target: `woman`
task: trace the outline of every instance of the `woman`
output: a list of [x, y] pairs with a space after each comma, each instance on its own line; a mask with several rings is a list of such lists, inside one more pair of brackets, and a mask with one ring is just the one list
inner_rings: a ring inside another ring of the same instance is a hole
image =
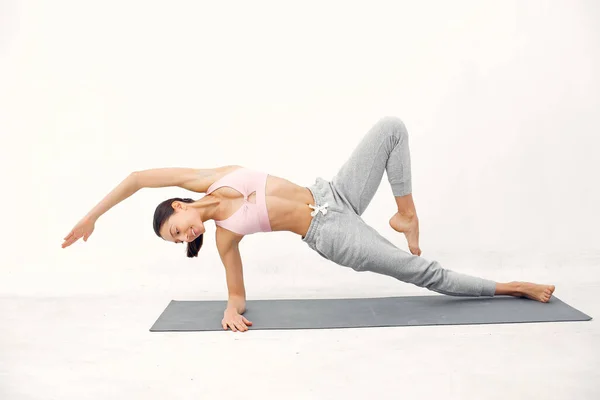
[[[222, 324], [223, 329], [246, 331], [252, 323], [242, 316], [245, 309], [245, 293], [239, 244], [244, 236], [255, 232], [291, 231], [301, 236], [302, 241], [324, 258], [357, 271], [369, 271], [387, 275], [446, 295], [463, 296], [483, 296], [508, 295], [548, 302], [556, 287], [525, 282], [500, 283], [443, 269], [437, 261], [430, 261], [420, 256], [418, 219], [412, 196], [409, 138], [405, 125], [397, 117], [383, 117], [369, 130], [349, 158], [330, 182], [318, 177], [310, 187], [301, 187], [285, 179], [236, 165], [210, 169], [166, 168], [134, 172], [122, 182], [82, 219], [64, 239], [63, 249], [81, 238], [87, 241], [99, 216], [141, 188], [176, 186], [207, 195], [196, 201], [186, 198], [170, 198], [157, 206], [153, 223], [155, 233], [165, 240], [177, 243], [187, 242], [187, 257], [196, 257], [202, 245], [206, 220], [214, 220], [216, 224], [216, 245], [225, 268], [229, 297]], [[379, 187], [385, 169], [398, 209], [389, 220], [390, 227], [406, 236], [410, 254], [398, 248], [362, 220], [361, 216]]]

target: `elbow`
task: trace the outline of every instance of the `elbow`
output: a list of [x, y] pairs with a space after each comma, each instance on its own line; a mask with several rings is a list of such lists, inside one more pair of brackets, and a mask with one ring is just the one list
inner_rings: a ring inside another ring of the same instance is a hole
[[133, 171], [135, 172], [131, 172], [127, 178], [127, 180], [129, 180], [136, 189], [140, 189], [141, 188], [140, 183], [139, 171]]

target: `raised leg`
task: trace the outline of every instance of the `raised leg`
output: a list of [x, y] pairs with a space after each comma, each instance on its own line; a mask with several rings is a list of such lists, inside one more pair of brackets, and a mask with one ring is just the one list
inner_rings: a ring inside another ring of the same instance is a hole
[[398, 211], [390, 218], [389, 223], [392, 228], [406, 236], [410, 252], [415, 255], [420, 255], [418, 218], [412, 195], [411, 164], [408, 133], [404, 124], [399, 118], [392, 116], [386, 116], [377, 121], [368, 131], [332, 180], [333, 186], [340, 195], [353, 209], [357, 215], [362, 215], [374, 196], [382, 180], [385, 170], [397, 205]]
[[401, 197], [412, 194], [411, 175], [411, 168], [408, 133], [404, 124], [398, 117], [387, 116], [382, 118], [370, 128], [338, 172], [332, 179], [333, 186], [343, 199], [348, 202], [358, 216], [362, 215], [374, 196], [381, 182], [385, 170], [394, 196]]

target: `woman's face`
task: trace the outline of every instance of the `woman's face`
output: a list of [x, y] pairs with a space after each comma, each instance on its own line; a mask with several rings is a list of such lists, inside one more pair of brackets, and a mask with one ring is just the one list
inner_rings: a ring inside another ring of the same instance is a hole
[[174, 213], [166, 220], [161, 229], [161, 235], [163, 239], [177, 243], [186, 242], [191, 242], [206, 231], [197, 208], [188, 206], [190, 204], [182, 202], [175, 201], [171, 204], [174, 209]]

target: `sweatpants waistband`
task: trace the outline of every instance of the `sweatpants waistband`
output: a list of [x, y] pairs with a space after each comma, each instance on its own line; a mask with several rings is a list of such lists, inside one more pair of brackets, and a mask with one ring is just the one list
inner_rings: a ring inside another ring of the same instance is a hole
[[313, 210], [311, 214], [313, 216], [305, 237], [301, 240], [305, 242], [313, 249], [315, 249], [316, 240], [320, 232], [320, 226], [324, 223], [324, 219], [327, 218], [327, 213], [332, 212], [342, 212], [342, 206], [335, 198], [330, 182], [320, 177], [317, 177], [314, 184], [306, 187], [312, 194], [315, 204], [307, 205]]

